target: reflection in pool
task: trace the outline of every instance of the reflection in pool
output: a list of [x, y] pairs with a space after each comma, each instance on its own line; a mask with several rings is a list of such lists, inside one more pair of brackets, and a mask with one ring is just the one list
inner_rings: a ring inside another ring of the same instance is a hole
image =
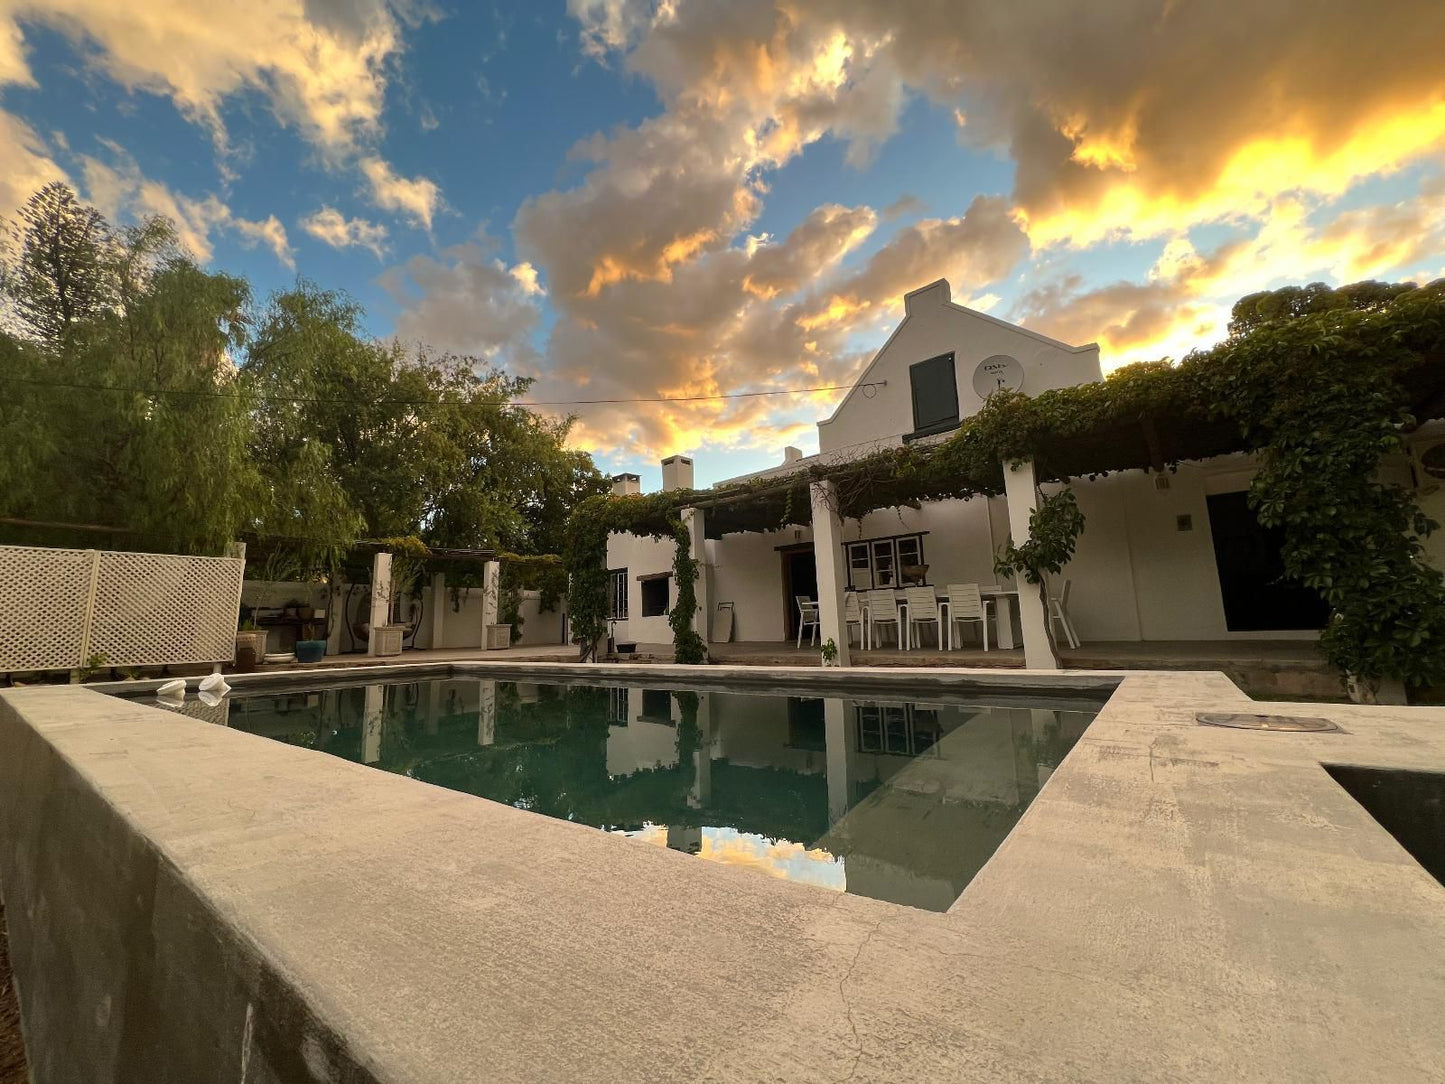
[[210, 717], [241, 729], [557, 818], [578, 821], [654, 844], [809, 884], [936, 910], [946, 910], [1011, 829], [1039, 789], [1091, 720], [1098, 705], [1069, 703], [1066, 708], [995, 706], [960, 701], [896, 702], [743, 693], [541, 684], [462, 677], [235, 697], [210, 711]]

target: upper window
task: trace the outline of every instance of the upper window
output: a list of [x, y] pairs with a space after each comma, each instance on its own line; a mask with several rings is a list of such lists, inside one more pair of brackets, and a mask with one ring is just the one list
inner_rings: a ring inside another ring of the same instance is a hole
[[666, 574], [642, 580], [640, 585], [641, 593], [641, 617], [663, 616], [667, 613], [669, 602], [669, 578]]
[[914, 364], [910, 367], [914, 428], [913, 435], [918, 436], [949, 430], [959, 425], [959, 412], [954, 353], [948, 353]]
[[608, 570], [609, 584], [608, 590], [609, 598], [609, 612], [611, 620], [626, 620], [628, 616], [628, 595], [627, 568]]

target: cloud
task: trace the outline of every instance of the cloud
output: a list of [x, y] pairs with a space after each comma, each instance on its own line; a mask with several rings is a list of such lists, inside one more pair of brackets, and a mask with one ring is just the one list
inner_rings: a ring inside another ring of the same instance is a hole
[[881, 308], [892, 314], [900, 310], [904, 292], [939, 278], [947, 278], [955, 289], [973, 290], [1003, 278], [1029, 251], [1027, 238], [1008, 210], [1007, 200], [994, 196], [977, 196], [961, 217], [924, 220], [902, 229], [859, 270], [828, 289], [810, 313], [800, 318], [801, 325], [811, 330], [840, 323], [850, 325], [863, 315], [875, 316]]
[[329, 206], [324, 207], [300, 220], [299, 224], [304, 231], [335, 249], [362, 247], [368, 249], [379, 259], [384, 259], [387, 231], [385, 227], [362, 218], [347, 219], [341, 212]]
[[[207, 128], [223, 157], [231, 153], [225, 117], [227, 100], [259, 94], [281, 123], [292, 127], [321, 152], [322, 161], [332, 167], [355, 166], [363, 171], [374, 203], [428, 229], [441, 200], [439, 188], [431, 179], [401, 177], [373, 149], [382, 134], [388, 71], [404, 47], [404, 29], [436, 16], [422, 0], [262, 0], [241, 4], [186, 0], [137, 0], [131, 4], [103, 0], [0, 0], [0, 82], [34, 83], [24, 57], [24, 30], [38, 24], [66, 36], [91, 66], [130, 91], [141, 91], [169, 98], [185, 117]], [[276, 250], [274, 227], [264, 240]], [[229, 175], [235, 171], [223, 158], [219, 168]]]
[[9, 216], [27, 201], [32, 194], [48, 183], [67, 180], [66, 174], [54, 161], [44, 141], [24, 120], [0, 110], [0, 217]]
[[0, 14], [0, 85], [8, 84], [33, 87], [36, 83], [33, 75], [28, 66], [23, 36], [17, 23], [6, 20]]
[[438, 185], [426, 177], [408, 178], [397, 175], [389, 164], [379, 157], [369, 156], [361, 160], [359, 165], [370, 186], [370, 196], [374, 204], [381, 209], [398, 212], [417, 226], [430, 230], [434, 215], [441, 205], [441, 194]]
[[1109, 236], [1149, 237], [1174, 234], [1193, 224], [1259, 214], [1284, 190], [1336, 196], [1362, 177], [1393, 171], [1445, 145], [1445, 71], [1438, 62], [1438, 42], [1445, 38], [1445, 8], [1433, 0], [1399, 0], [1387, 16], [1350, 0], [1277, 0], [1263, 7], [1234, 0], [1205, 4], [1126, 1], [1081, 10], [1070, 0], [1004, 5], [988, 0], [791, 0], [786, 4], [752, 0], [721, 6], [684, 0], [653, 6], [599, 2], [573, 4], [592, 52], [624, 49], [628, 67], [654, 81], [668, 103], [774, 102], [760, 137], [804, 143], [820, 128], [851, 142], [858, 157], [892, 133], [909, 94], [922, 93], [967, 119], [959, 137], [1008, 152], [1016, 167], [1014, 205], [1034, 244], [1089, 244]]
[[381, 283], [402, 310], [396, 322], [396, 337], [405, 342], [420, 342], [439, 349], [470, 355], [524, 374], [536, 372], [538, 359], [530, 338], [540, 322], [539, 287], [531, 265], [508, 266], [491, 254], [490, 246], [476, 241], [444, 249], [438, 256], [418, 255], [382, 274]]
[[869, 236], [877, 225], [878, 217], [869, 207], [844, 207], [833, 203], [817, 207], [781, 244], [770, 244], [764, 239], [753, 246], [743, 286], [750, 292], [764, 298], [792, 293], [834, 265]]
[[295, 270], [294, 258], [284, 227], [274, 215], [258, 221], [234, 215], [230, 207], [213, 194], [198, 199], [174, 192], [164, 183], [144, 176], [133, 159], [122, 148], [109, 144], [117, 164], [112, 165], [90, 156], [81, 156], [84, 196], [112, 220], [159, 215], [169, 220], [175, 228], [178, 244], [199, 263], [208, 263], [213, 255], [212, 233], [232, 231], [244, 248], [265, 245], [289, 269]]
[[263, 95], [282, 122], [295, 125], [307, 139], [328, 150], [343, 149], [380, 131], [388, 60], [401, 48], [401, 27], [394, 7], [381, 0], [362, 0], [346, 5], [307, 3], [302, 0], [261, 0], [244, 4], [215, 4], [200, 0], [153, 0], [147, 3], [114, 3], [109, 0], [7, 0], [0, 12], [0, 40], [19, 40], [25, 23], [40, 24], [59, 32], [86, 51], [90, 63], [125, 88], [169, 96], [183, 113], [208, 127], [223, 146], [226, 140], [222, 106], [225, 99], [246, 90]]
[[1036, 329], [1071, 342], [1100, 341], [1106, 367], [1166, 356], [1179, 357], [1193, 347], [1206, 345], [1224, 336], [1233, 302], [1243, 295], [1281, 283], [1326, 278], [1339, 282], [1406, 275], [1416, 263], [1445, 253], [1445, 183], [1438, 175], [1423, 186], [1417, 199], [1359, 207], [1324, 215], [1299, 196], [1276, 199], [1259, 230], [1228, 240], [1201, 254], [1185, 237], [1167, 242], [1144, 282], [1118, 282], [1089, 289], [1077, 273], [1035, 288], [1021, 298], [1012, 315]]

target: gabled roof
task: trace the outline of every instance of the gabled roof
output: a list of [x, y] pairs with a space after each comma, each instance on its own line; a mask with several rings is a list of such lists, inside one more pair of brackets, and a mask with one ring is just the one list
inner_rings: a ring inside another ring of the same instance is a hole
[[1066, 352], [1077, 354], [1099, 349], [1098, 342], [1093, 342], [1080, 346], [1073, 346], [1023, 326], [1017, 325], [952, 301], [950, 286], [946, 279], [942, 278], [904, 294], [905, 315], [859, 376], [852, 387], [838, 403], [832, 415], [817, 424], [826, 425], [834, 421], [856, 393], [859, 386], [868, 382], [874, 369], [912, 316], [915, 305], [909, 301], [936, 289], [943, 292], [943, 306]]

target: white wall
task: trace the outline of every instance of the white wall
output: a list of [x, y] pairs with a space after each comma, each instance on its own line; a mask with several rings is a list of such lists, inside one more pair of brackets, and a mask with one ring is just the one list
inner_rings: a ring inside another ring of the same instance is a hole
[[1031, 395], [1049, 389], [1100, 380], [1098, 346], [1072, 347], [950, 302], [948, 284], [942, 280], [905, 296], [905, 318], [862, 375], [858, 383], [887, 380], [887, 386], [849, 392], [831, 419], [819, 423], [820, 450], [824, 453], [873, 441], [895, 444], [914, 429], [909, 366], [954, 351], [961, 419], [975, 414], [984, 404], [973, 389], [973, 375], [978, 362], [1001, 353], [1017, 359], [1026, 373], [1022, 391]]
[[[671, 644], [673, 637], [666, 614], [645, 618], [641, 616], [641, 586], [637, 576], [671, 571], [676, 549], [675, 543], [671, 539], [663, 540], [619, 534], [609, 535], [607, 550], [608, 570], [626, 568], [629, 619], [615, 623], [615, 636], [618, 641], [646, 644]], [[675, 585], [670, 582], [668, 608], [676, 603]]]
[[708, 543], [712, 567], [712, 597], [715, 622], [716, 604], [726, 602], [734, 603], [733, 641], [779, 641], [784, 638], [787, 601], [783, 593], [782, 559], [777, 547], [811, 542], [811, 528], [790, 528], [761, 534], [730, 534]]

